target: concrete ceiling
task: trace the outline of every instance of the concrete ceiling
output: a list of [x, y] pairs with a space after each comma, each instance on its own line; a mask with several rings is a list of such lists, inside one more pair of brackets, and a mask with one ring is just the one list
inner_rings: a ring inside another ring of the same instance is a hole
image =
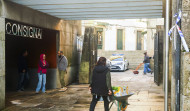
[[48, 14], [53, 16], [67, 20], [87, 20], [106, 19], [126, 19], [153, 18], [162, 18], [163, 6], [162, 0], [8, 0], [31, 8]]

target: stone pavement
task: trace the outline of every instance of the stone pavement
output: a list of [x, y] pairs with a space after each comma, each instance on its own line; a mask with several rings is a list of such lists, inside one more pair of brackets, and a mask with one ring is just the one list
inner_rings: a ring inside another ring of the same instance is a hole
[[139, 71], [141, 72], [137, 75], [133, 74], [132, 71], [128, 71], [126, 72], [122, 72], [112, 73], [112, 85], [115, 86], [127, 86], [129, 87], [129, 91], [134, 93], [134, 95], [130, 97], [129, 98], [129, 104], [130, 104], [127, 109], [127, 111], [164, 111], [164, 93], [162, 89], [162, 86], [158, 86], [154, 83], [154, 79], [153, 74], [151, 75], [152, 74], [143, 75], [142, 72], [144, 71]]
[[[65, 92], [59, 92], [58, 89], [52, 90], [47, 90], [47, 94], [37, 94], [36, 95], [34, 91], [16, 92], [11, 92], [7, 93], [6, 98], [7, 100], [6, 105], [6, 109], [3, 111], [88, 111], [90, 104], [91, 99], [91, 95], [89, 91], [88, 90], [88, 85], [86, 84], [84, 85], [71, 85], [69, 86], [67, 91]], [[129, 98], [129, 104], [130, 104], [127, 109], [127, 111], [164, 111], [164, 94], [162, 90], [162, 87], [155, 85], [153, 81], [153, 75], [150, 74], [146, 75], [142, 75], [142, 71], [141, 70], [139, 75], [134, 75], [131, 70], [124, 72], [111, 72], [112, 80], [112, 85], [115, 86], [129, 86], [129, 90], [135, 94]], [[97, 106], [95, 111], [104, 111], [103, 106], [103, 102], [98, 102]], [[117, 111], [117, 107], [114, 104], [111, 110], [112, 111]]]

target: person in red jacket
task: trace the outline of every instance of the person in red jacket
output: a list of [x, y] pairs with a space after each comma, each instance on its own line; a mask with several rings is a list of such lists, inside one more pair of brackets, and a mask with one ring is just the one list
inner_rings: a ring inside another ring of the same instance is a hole
[[45, 54], [41, 54], [40, 56], [40, 60], [38, 66], [38, 80], [39, 78], [38, 84], [36, 89], [36, 93], [40, 93], [39, 92], [42, 86], [42, 92], [45, 93], [46, 93], [45, 84], [46, 86], [46, 77], [47, 69], [49, 66], [48, 62], [44, 59], [46, 59], [46, 55]]

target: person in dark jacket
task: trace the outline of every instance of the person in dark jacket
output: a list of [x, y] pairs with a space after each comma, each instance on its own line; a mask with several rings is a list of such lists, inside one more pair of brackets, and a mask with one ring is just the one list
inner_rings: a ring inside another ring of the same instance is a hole
[[46, 87], [45, 89], [46, 81], [46, 77], [47, 69], [49, 66], [48, 62], [46, 60], [46, 55], [45, 54], [41, 54], [40, 56], [40, 60], [38, 66], [38, 80], [39, 78], [38, 84], [36, 89], [36, 93], [40, 93], [39, 92], [42, 86], [42, 92], [45, 93], [46, 93]]
[[144, 62], [143, 60], [144, 66], [144, 74], [148, 73], [147, 72], [152, 74], [153, 71], [150, 69], [150, 58], [147, 54], [147, 52], [145, 52], [144, 55]]
[[24, 91], [24, 88], [27, 83], [28, 83], [29, 79], [28, 70], [26, 58], [28, 55], [28, 51], [27, 50], [23, 50], [23, 53], [22, 51], [21, 55], [18, 60], [18, 67], [19, 79], [18, 84], [17, 91]]
[[109, 111], [109, 105], [108, 96], [111, 95], [112, 95], [111, 82], [110, 70], [109, 69], [106, 65], [106, 58], [104, 57], [100, 57], [93, 71], [93, 76], [92, 74], [91, 82], [89, 88], [90, 92], [91, 90], [92, 96], [93, 94], [92, 101], [90, 107], [90, 111], [94, 111], [96, 105], [98, 100], [99, 100], [101, 96], [102, 97], [104, 101], [104, 107], [105, 111]]

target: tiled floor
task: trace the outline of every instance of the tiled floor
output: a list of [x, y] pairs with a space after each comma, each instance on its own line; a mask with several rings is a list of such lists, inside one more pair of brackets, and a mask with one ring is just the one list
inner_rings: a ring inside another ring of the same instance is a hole
[[[47, 94], [35, 94], [35, 91], [15, 92], [7, 93], [7, 107], [4, 111], [88, 111], [91, 99], [91, 95], [89, 91], [88, 90], [88, 85], [83, 84], [85, 85], [71, 85], [69, 86], [67, 91], [65, 92], [59, 92], [58, 89], [53, 90], [49, 90], [48, 89]], [[115, 86], [128, 86], [130, 91], [134, 93], [134, 95], [129, 98], [129, 104], [130, 104], [127, 109], [127, 111], [164, 111], [164, 94], [161, 86], [159, 86], [155, 85], [153, 79], [153, 75], [150, 74], [146, 75], [142, 75], [142, 70], [138, 75], [134, 75], [131, 70], [124, 72], [111, 72], [112, 80], [112, 85]], [[98, 102], [97, 106], [95, 111], [104, 111], [103, 104], [103, 102]], [[117, 107], [114, 104], [111, 110], [112, 111], [117, 111]]]

